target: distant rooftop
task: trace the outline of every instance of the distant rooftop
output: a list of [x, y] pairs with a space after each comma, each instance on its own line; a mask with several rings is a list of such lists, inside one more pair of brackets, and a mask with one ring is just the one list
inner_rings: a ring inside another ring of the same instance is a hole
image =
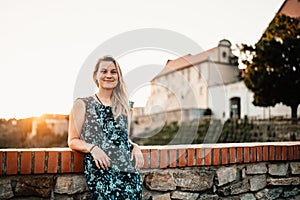
[[165, 67], [164, 68], [155, 78], [162, 76], [171, 72], [179, 70], [184, 68], [187, 67], [198, 64], [207, 60], [208, 60], [210, 54], [215, 51], [217, 50], [217, 46], [206, 51], [204, 51], [195, 55], [188, 54], [182, 57], [172, 60], [168, 60]]
[[300, 16], [300, 0], [286, 0], [282, 5], [277, 13], [278, 14], [283, 14], [289, 16], [293, 18], [299, 18]]

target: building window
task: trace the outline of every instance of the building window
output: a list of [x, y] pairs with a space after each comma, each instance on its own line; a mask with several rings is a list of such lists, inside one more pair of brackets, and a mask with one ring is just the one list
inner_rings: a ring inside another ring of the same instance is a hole
[[241, 108], [240, 101], [241, 101], [239, 97], [234, 97], [230, 99], [230, 118], [234, 118], [239, 119], [240, 117], [241, 112]]
[[222, 57], [225, 58], [226, 58], [227, 54], [225, 51], [222, 53]]

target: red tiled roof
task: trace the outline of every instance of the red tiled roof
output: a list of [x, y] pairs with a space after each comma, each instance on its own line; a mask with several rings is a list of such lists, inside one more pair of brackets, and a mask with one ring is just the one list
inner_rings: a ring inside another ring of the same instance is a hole
[[[300, 1], [298, 0], [285, 0], [283, 4], [281, 6], [272, 20], [269, 25], [269, 27], [272, 22], [278, 15], [283, 14], [293, 18], [300, 18]], [[260, 39], [260, 40], [263, 39], [264, 33]]]
[[162, 76], [169, 73], [173, 71], [176, 71], [202, 62], [206, 60], [208, 60], [208, 56], [213, 52], [217, 50], [217, 46], [206, 51], [199, 53], [195, 55], [188, 54], [182, 57], [180, 57], [174, 60], [168, 60], [165, 67], [164, 68], [155, 78]]
[[300, 17], [300, 1], [298, 0], [286, 0], [282, 5], [278, 12], [276, 13], [279, 14], [283, 14], [288, 16], [294, 18]]

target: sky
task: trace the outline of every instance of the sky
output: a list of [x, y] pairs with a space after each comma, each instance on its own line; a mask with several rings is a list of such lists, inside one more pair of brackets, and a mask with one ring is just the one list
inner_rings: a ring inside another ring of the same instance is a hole
[[[242, 43], [255, 44], [279, 9], [284, 0], [200, 0], [153, 0], [149, 1], [139, 0], [118, 1], [114, 0], [107, 1], [101, 0], [25, 0], [0, 0], [0, 91], [1, 95], [0, 112], [0, 118], [24, 118], [34, 116], [39, 116], [46, 113], [55, 114], [68, 114], [73, 104], [75, 87], [77, 79], [85, 62], [96, 49], [112, 38], [130, 31], [147, 28], [168, 30], [183, 35], [198, 44], [204, 51], [217, 46], [220, 40], [227, 39], [234, 45]], [[175, 59], [176, 55], [169, 52], [154, 49], [136, 51], [125, 54], [119, 61], [124, 75], [138, 66], [157, 65], [163, 67], [168, 59]], [[137, 106], [144, 106], [149, 89], [149, 84], [139, 85], [130, 96]]]

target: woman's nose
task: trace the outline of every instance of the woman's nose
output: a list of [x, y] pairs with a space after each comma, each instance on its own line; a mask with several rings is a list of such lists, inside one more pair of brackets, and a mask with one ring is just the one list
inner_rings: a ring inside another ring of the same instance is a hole
[[112, 78], [113, 77], [111, 73], [107, 73], [106, 76], [108, 78]]

